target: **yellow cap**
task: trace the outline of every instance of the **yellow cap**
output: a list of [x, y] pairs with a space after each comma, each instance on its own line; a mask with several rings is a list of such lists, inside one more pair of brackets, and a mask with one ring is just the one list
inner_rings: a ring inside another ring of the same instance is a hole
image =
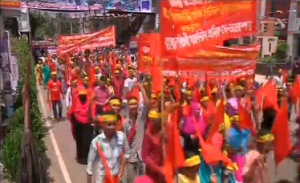
[[95, 66], [94, 69], [99, 69], [99, 67], [97, 66]]
[[89, 81], [89, 77], [86, 76], [86, 78], [85, 76], [83, 80], [85, 81]]
[[50, 73], [52, 74], [50, 75], [56, 75], [58, 74], [54, 71]]
[[200, 101], [201, 102], [208, 101], [209, 99], [209, 97], [208, 96], [204, 96]]
[[244, 78], [239, 79], [242, 81], [247, 80]]
[[77, 80], [73, 80], [72, 83], [73, 84], [77, 84]]
[[219, 89], [215, 88], [210, 92], [213, 94], [217, 93], [219, 91], [217, 90]]
[[116, 74], [119, 74], [120, 72], [121, 71], [117, 69], [113, 72]]
[[187, 159], [186, 159], [183, 165], [183, 167], [192, 167], [200, 164], [201, 160], [200, 161], [200, 156], [198, 155], [196, 155], [191, 157]]

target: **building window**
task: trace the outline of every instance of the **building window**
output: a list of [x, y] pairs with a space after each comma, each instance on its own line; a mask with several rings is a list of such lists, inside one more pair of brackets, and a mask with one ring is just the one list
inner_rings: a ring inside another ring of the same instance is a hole
[[271, 52], [272, 43], [269, 43], [269, 52]]
[[273, 38], [268, 38], [268, 41], [271, 42], [275, 42], [275, 39]]
[[268, 23], [264, 23], [263, 26], [263, 32], [266, 33], [268, 32]]

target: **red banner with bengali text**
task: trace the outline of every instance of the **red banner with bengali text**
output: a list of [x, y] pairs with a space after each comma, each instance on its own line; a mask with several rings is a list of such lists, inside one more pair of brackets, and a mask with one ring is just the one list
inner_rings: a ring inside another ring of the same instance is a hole
[[105, 29], [101, 30], [97, 32], [86, 34], [70, 35], [64, 36], [66, 35], [60, 35], [58, 39], [58, 53], [61, 54], [65, 54], [69, 52], [78, 51], [82, 51], [88, 49], [92, 49], [100, 47], [104, 47], [115, 46], [116, 41], [115, 38], [115, 28], [116, 27], [112, 26]]
[[236, 0], [224, 1], [213, 1], [209, 2], [195, 1], [190, 2], [181, 0], [170, 0], [168, 1], [161, 1], [161, 41], [162, 57], [184, 56], [187, 54], [192, 54], [200, 49], [205, 49], [216, 45], [223, 41], [231, 38], [235, 38], [248, 35], [255, 33], [256, 21], [256, 0], [244, 0], [240, 1]]
[[153, 36], [156, 36], [160, 33], [140, 33], [139, 36], [137, 43], [138, 43], [138, 70], [141, 71], [146, 71], [150, 69], [151, 67], [155, 67], [159, 66], [159, 60], [151, 56], [150, 52], [151, 38], [152, 40]]

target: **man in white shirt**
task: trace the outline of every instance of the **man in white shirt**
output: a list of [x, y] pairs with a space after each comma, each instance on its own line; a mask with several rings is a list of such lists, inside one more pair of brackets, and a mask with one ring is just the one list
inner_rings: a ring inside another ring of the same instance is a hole
[[137, 78], [135, 77], [133, 68], [128, 68], [129, 76], [126, 80], [125, 78], [123, 92], [123, 103], [124, 111], [127, 111], [127, 101], [126, 96], [127, 92], [131, 91], [133, 89], [134, 85], [137, 80]]

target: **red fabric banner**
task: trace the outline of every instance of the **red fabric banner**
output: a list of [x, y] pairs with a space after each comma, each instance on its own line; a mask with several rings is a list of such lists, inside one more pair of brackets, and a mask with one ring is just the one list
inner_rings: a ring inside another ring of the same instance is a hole
[[[152, 56], [151, 55], [150, 47], [151, 45], [151, 38], [158, 37], [159, 35], [159, 33], [140, 33], [139, 36], [137, 43], [138, 43], [138, 70], [141, 71], [148, 71], [151, 67], [155, 67], [159, 65], [159, 62], [157, 58], [157, 60]], [[157, 50], [153, 50], [154, 52]]]
[[239, 1], [235, 0], [227, 1], [214, 1], [207, 3], [203, 3], [202, 1], [184, 2], [180, 0], [161, 1], [161, 40], [162, 56], [166, 57], [183, 56], [187, 54], [191, 54], [200, 49], [205, 49], [214, 46], [227, 39], [244, 36], [255, 33], [256, 21], [256, 0]]
[[64, 54], [73, 51], [78, 51], [88, 49], [93, 49], [97, 47], [104, 47], [115, 46], [115, 28], [116, 27], [112, 26], [105, 29], [101, 30], [97, 32], [87, 34], [69, 35], [66, 36], [60, 35], [58, 39], [58, 53], [60, 54]]

